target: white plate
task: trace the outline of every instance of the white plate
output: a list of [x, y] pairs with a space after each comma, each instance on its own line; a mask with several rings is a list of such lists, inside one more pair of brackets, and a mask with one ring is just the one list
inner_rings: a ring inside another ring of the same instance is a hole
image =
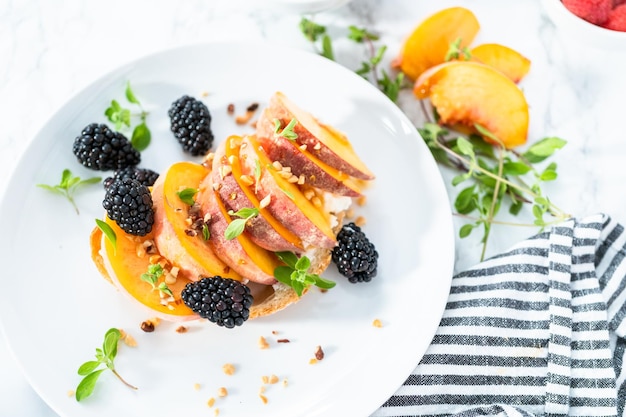
[[[216, 402], [222, 416], [368, 416], [396, 391], [418, 363], [431, 341], [445, 306], [452, 274], [454, 247], [450, 205], [440, 173], [416, 129], [400, 110], [374, 87], [342, 66], [309, 53], [261, 44], [220, 43], [188, 46], [152, 55], [126, 65], [92, 84], [59, 110], [32, 141], [11, 178], [0, 206], [0, 252], [3, 258], [1, 317], [7, 340], [31, 385], [58, 414], [71, 416], [154, 415], [213, 415], [206, 402], [223, 385], [230, 394]], [[80, 189], [75, 197], [82, 213], [78, 216], [66, 200], [34, 185], [40, 183], [56, 184], [64, 167], [85, 178], [98, 174], [79, 165], [71, 151], [74, 138], [87, 123], [104, 121], [103, 112], [113, 98], [125, 103], [123, 92], [128, 79], [149, 114], [148, 123], [153, 132], [153, 142], [143, 154], [142, 166], [160, 171], [175, 161], [187, 159], [171, 134], [166, 113], [172, 101], [186, 93], [203, 99], [213, 113], [213, 129], [218, 141], [230, 134], [251, 131], [250, 127], [238, 127], [226, 111], [228, 103], [235, 103], [239, 114], [252, 102], [263, 104], [279, 89], [305, 109], [348, 134], [358, 153], [378, 177], [367, 193], [367, 205], [356, 212], [368, 219], [364, 229], [380, 253], [378, 276], [369, 284], [350, 284], [331, 267], [325, 277], [338, 281], [338, 286], [325, 294], [314, 290], [295, 305], [272, 316], [251, 321], [233, 331], [202, 322], [193, 323], [186, 334], [175, 333], [176, 324], [161, 324], [154, 333], [143, 333], [138, 326], [150, 316], [100, 277], [90, 260], [88, 238], [96, 217], [102, 217], [102, 185]], [[107, 328], [124, 328], [136, 338], [138, 347], [120, 346], [116, 369], [140, 390], [133, 391], [120, 384], [109, 371], [102, 375], [93, 396], [78, 404], [68, 393], [80, 382], [76, 370], [81, 363], [92, 358]], [[259, 397], [263, 375], [277, 375], [282, 383], [266, 386], [267, 405]], [[309, 363], [318, 344], [326, 351], [324, 360], [314, 365]], [[236, 365], [237, 372], [229, 377], [220, 370], [226, 362]], [[271, 348], [261, 351], [256, 342], [264, 335]], [[382, 329], [372, 326], [374, 318], [382, 321]], [[276, 343], [279, 338], [288, 338], [292, 343]]]

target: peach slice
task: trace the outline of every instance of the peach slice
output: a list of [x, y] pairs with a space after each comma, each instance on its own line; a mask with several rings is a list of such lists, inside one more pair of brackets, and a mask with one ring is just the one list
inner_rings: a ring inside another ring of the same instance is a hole
[[289, 168], [295, 177], [301, 177], [304, 184], [322, 189], [338, 195], [356, 197], [361, 195], [363, 186], [358, 180], [320, 160], [314, 153], [309, 151], [309, 147], [305, 145], [300, 145], [294, 140], [290, 140], [274, 132], [274, 123], [272, 119], [272, 113], [266, 109], [262, 114], [257, 123], [257, 131], [259, 141], [272, 161], [278, 161], [284, 166]]
[[242, 174], [241, 165], [239, 159], [239, 153], [241, 137], [237, 136], [231, 136], [216, 149], [213, 161], [212, 175], [204, 180], [206, 188], [209, 180], [219, 185], [217, 192], [227, 209], [236, 212], [243, 208], [255, 208], [259, 209], [259, 215], [249, 220], [246, 225], [245, 231], [256, 244], [270, 251], [287, 251], [301, 253], [303, 249], [301, 239], [290, 231], [277, 220], [261, 203], [250, 187], [254, 187], [254, 178]]
[[[160, 316], [172, 320], [187, 320], [198, 318], [180, 299], [180, 294], [185, 285], [191, 281], [178, 276], [175, 283], [167, 285], [173, 294], [174, 301], [165, 304], [158, 291], [153, 290], [149, 283], [140, 279], [141, 275], [147, 272], [151, 263], [149, 254], [138, 256], [138, 247], [153, 239], [152, 233], [144, 237], [139, 237], [128, 235], [113, 221], [106, 216], [105, 221], [116, 234], [116, 243], [115, 248], [109, 239], [103, 239], [103, 232], [96, 226], [91, 235], [92, 257], [102, 275], [109, 279], [117, 288]], [[103, 242], [110, 269], [110, 271], [105, 264], [101, 251]]]
[[203, 212], [210, 215], [210, 219], [208, 223], [211, 235], [209, 242], [214, 252], [242, 276], [256, 283], [270, 285], [275, 283], [274, 271], [278, 266], [283, 265], [275, 255], [257, 245], [244, 233], [230, 240], [226, 238], [225, 233], [228, 226], [232, 220], [218, 194], [214, 190], [212, 181], [209, 181], [209, 187], [203, 189], [200, 199]]
[[493, 67], [499, 70], [517, 84], [528, 72], [530, 68], [530, 60], [515, 50], [504, 45], [493, 43], [478, 45], [470, 51], [473, 59], [485, 64]]
[[155, 242], [161, 255], [180, 268], [180, 273], [189, 279], [194, 281], [203, 276], [221, 276], [241, 280], [241, 276], [217, 256], [212, 250], [208, 242], [204, 240], [202, 233], [190, 233], [189, 216], [189, 205], [181, 200], [177, 193], [187, 188], [199, 189], [201, 181], [210, 173], [204, 166], [190, 162], [179, 162], [170, 166], [166, 173], [162, 175], [154, 184], [152, 193], [155, 209]]
[[297, 122], [293, 129], [297, 136], [294, 141], [300, 146], [305, 145], [308, 152], [326, 164], [346, 174], [360, 179], [369, 180], [374, 179], [374, 175], [355, 152], [346, 135], [331, 127], [321, 123], [308, 112], [299, 107], [281, 92], [276, 92], [270, 99], [265, 118], [270, 122], [258, 125], [257, 138], [272, 138], [274, 134], [274, 119], [279, 120], [281, 129], [285, 128], [294, 118]]
[[400, 55], [391, 64], [405, 73], [408, 78], [415, 80], [427, 69], [444, 62], [447, 54], [452, 43], [460, 38], [460, 48], [468, 47], [474, 39], [480, 28], [479, 22], [472, 11], [462, 7], [450, 7], [442, 10], [432, 15], [419, 24], [403, 45]]
[[310, 246], [332, 249], [336, 244], [335, 234], [332, 229], [330, 215], [322, 212], [305, 196], [298, 186], [281, 176], [279, 171], [273, 166], [271, 161], [254, 136], [247, 136], [242, 139], [240, 151], [240, 159], [243, 174], [254, 177], [258, 171], [258, 178], [256, 182], [255, 193], [259, 199], [269, 198], [268, 210], [278, 221], [301, 239], [305, 247]]
[[508, 149], [524, 144], [527, 139], [529, 119], [528, 106], [524, 95], [518, 86], [509, 78], [494, 68], [480, 63], [468, 61], [451, 61], [432, 68], [421, 75], [414, 85], [414, 94], [420, 99], [430, 98], [431, 103], [440, 116], [440, 123], [447, 125], [461, 124], [472, 128], [478, 125], [482, 126], [497, 138], [483, 136], [484, 140], [493, 144], [500, 143]]

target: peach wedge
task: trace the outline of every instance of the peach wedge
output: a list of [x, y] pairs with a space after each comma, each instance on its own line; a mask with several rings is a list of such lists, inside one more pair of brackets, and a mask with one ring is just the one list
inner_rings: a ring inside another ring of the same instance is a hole
[[511, 148], [524, 144], [527, 139], [529, 120], [528, 104], [522, 91], [512, 80], [499, 71], [488, 65], [470, 61], [450, 61], [432, 68], [421, 75], [415, 83], [413, 91], [417, 98], [422, 99], [428, 98], [440, 117], [439, 123], [450, 126], [461, 125], [474, 129], [478, 125], [490, 132], [490, 135], [483, 135], [484, 140], [493, 144], [500, 144], [507, 148]]
[[446, 61], [446, 56], [451, 45], [460, 38], [460, 49], [470, 46], [480, 28], [479, 22], [472, 11], [462, 7], [450, 7], [442, 10], [432, 15], [420, 23], [404, 43], [400, 54], [391, 64], [405, 73], [408, 78], [415, 80], [427, 69]]
[[471, 51], [471, 55], [474, 60], [493, 67], [502, 72], [514, 82], [518, 84], [528, 72], [530, 68], [530, 60], [515, 50], [504, 45], [493, 43], [488, 43], [474, 47]]

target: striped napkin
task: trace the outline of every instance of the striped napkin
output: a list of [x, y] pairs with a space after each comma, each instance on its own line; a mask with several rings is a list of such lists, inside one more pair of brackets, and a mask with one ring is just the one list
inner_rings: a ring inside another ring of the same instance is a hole
[[626, 237], [625, 228], [604, 214], [578, 219], [572, 219], [520, 243], [507, 252], [489, 259], [454, 277], [446, 309], [430, 346], [420, 363], [400, 388], [373, 416], [623, 416], [626, 399], [626, 374], [622, 365], [626, 356]]

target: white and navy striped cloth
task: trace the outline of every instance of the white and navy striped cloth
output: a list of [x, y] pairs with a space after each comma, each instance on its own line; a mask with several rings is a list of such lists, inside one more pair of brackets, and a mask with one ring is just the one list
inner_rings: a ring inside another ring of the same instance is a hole
[[577, 220], [569, 220], [517, 245], [507, 252], [489, 259], [454, 277], [446, 309], [432, 343], [417, 367], [403, 385], [373, 416], [623, 416], [626, 399], [626, 373], [623, 369], [626, 347], [626, 230], [605, 214]]

